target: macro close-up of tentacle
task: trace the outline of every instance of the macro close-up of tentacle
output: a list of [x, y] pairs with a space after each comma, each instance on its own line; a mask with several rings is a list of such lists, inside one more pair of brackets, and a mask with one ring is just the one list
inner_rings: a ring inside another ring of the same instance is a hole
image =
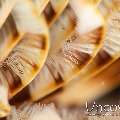
[[120, 87], [120, 74], [119, 76], [120, 61], [120, 0], [0, 0], [0, 120], [46, 120], [50, 119], [57, 120], [92, 120], [83, 109], [87, 101], [90, 105], [95, 100], [99, 102], [105, 98], [112, 92]]

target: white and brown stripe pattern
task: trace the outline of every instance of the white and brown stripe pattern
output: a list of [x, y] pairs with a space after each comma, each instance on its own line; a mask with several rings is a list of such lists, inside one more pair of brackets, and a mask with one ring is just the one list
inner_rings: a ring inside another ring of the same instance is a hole
[[0, 30], [0, 36], [1, 36], [0, 40], [1, 38], [0, 43], [0, 61], [3, 61], [7, 56], [10, 52], [15, 46], [19, 41], [22, 35], [22, 34], [19, 33], [17, 28], [16, 27], [15, 20], [14, 20], [12, 15], [10, 14], [7, 19], [3, 25]]
[[[79, 104], [84, 103], [87, 99], [91, 100], [92, 95], [98, 96], [102, 92], [104, 93], [115, 87], [119, 82], [118, 77], [119, 79], [119, 61], [119, 42], [119, 0], [13, 0], [11, 3], [14, 1], [14, 6], [8, 7], [8, 12], [5, 12], [5, 17], [2, 18], [3, 23], [0, 21], [0, 33], [1, 39], [0, 46], [0, 87], [2, 94], [0, 98], [0, 116], [6, 116], [10, 111], [10, 107], [8, 101], [12, 104], [19, 105], [25, 101], [32, 101], [30, 102], [38, 101], [57, 90], [60, 88], [64, 88], [69, 82], [74, 83], [67, 89], [63, 90], [63, 94], [58, 95], [56, 100], [57, 102], [66, 103], [66, 102]], [[81, 81], [76, 82], [73, 80], [77, 75]], [[49, 51], [49, 40], [51, 40], [51, 48]], [[83, 91], [80, 95], [76, 97], [79, 91]], [[4, 2], [1, 0], [0, 7]], [[88, 91], [86, 92], [87, 87], [90, 87]], [[70, 99], [72, 94], [74, 98]], [[5, 81], [4, 85], [1, 81]], [[105, 26], [106, 22], [109, 25]], [[85, 98], [82, 98], [84, 93]], [[92, 74], [94, 76], [88, 76]], [[106, 27], [108, 28], [105, 32]], [[49, 30], [50, 32], [50, 38], [49, 35]], [[91, 77], [87, 78], [86, 76]]]
[[56, 101], [67, 106], [75, 104], [75, 105], [79, 105], [84, 104], [87, 102], [85, 101], [89, 102], [93, 100], [95, 100], [99, 98], [112, 90], [120, 85], [120, 59], [118, 59], [112, 63], [109, 67], [105, 68], [105, 69], [94, 76], [90, 78], [89, 78], [85, 81], [82, 82], [79, 80], [75, 82], [72, 81], [70, 85], [59, 94], [58, 95]]
[[[119, 41], [120, 37], [120, 10], [115, 10], [115, 12], [114, 10], [108, 20], [107, 25], [107, 31], [104, 39], [104, 43], [101, 49], [93, 60], [91, 64], [87, 67], [88, 68], [84, 70], [82, 74], [79, 75], [78, 79], [89, 78], [91, 76], [93, 76], [101, 71], [107, 67], [111, 64], [117, 59], [120, 57], [120, 45]], [[88, 77], [83, 77], [86, 76]]]
[[[11, 97], [13, 96], [26, 86], [26, 85], [30, 83], [40, 70], [46, 59], [49, 47], [49, 43], [48, 38], [49, 40], [47, 26], [44, 20], [42, 17], [38, 17], [37, 14], [36, 10], [33, 5], [33, 3], [28, 0], [22, 0], [17, 3], [12, 12], [13, 17], [15, 20], [17, 27], [18, 30], [20, 34], [23, 34], [20, 41], [16, 47], [12, 50], [8, 57], [4, 60], [2, 65], [1, 66], [0, 70], [4, 77], [4, 80], [8, 82], [9, 88], [9, 97]], [[23, 10], [24, 10], [24, 12], [20, 12]]]
[[55, 0], [50, 0], [43, 12], [47, 22], [50, 27], [57, 19], [57, 17], [58, 19], [60, 15], [66, 7], [69, 1], [70, 0], [59, 0], [61, 1]]
[[[92, 58], [96, 53], [97, 49], [99, 49], [99, 48], [101, 44], [104, 32], [103, 21], [103, 20], [99, 15], [98, 16], [94, 16], [94, 15], [98, 15], [97, 14], [92, 13], [92, 15], [94, 18], [98, 18], [96, 20], [95, 28], [93, 30], [93, 24], [90, 25], [89, 31], [92, 31], [90, 32], [84, 33], [87, 26], [82, 26], [84, 27], [83, 29], [79, 29], [80, 26], [79, 21], [81, 19], [79, 15], [82, 15], [74, 12], [72, 13], [74, 14], [67, 14], [70, 15], [70, 18], [74, 18], [73, 20], [75, 21], [76, 20], [77, 21], [76, 25], [74, 21], [74, 24], [76, 27], [74, 28], [74, 32], [71, 33], [67, 39], [64, 40], [67, 42], [63, 42], [59, 48], [59, 46], [58, 44], [59, 49], [57, 49], [57, 52], [54, 52], [54, 48], [55, 48], [56, 51], [57, 45], [56, 48], [54, 47], [50, 48], [53, 49], [53, 52], [50, 51], [50, 53], [46, 62], [42, 70], [39, 74], [25, 90], [25, 95], [27, 90], [28, 99], [31, 100], [35, 101], [49, 94], [59, 88], [65, 84], [78, 74], [90, 61]], [[73, 6], [72, 2], [66, 9], [68, 10], [72, 8], [72, 7], [76, 8], [74, 3], [74, 5]], [[18, 98], [24, 94], [24, 90], [16, 97], [17, 100]], [[75, 17], [71, 17], [71, 15], [78, 16], [75, 18]], [[62, 21], [62, 22], [64, 26], [64, 21]], [[67, 17], [66, 21], [69, 20]], [[54, 40], [52, 43], [54, 44]], [[53, 38], [54, 39], [56, 37], [53, 37]], [[55, 36], [56, 34], [53, 35]]]
[[33, 0], [34, 3], [37, 8], [39, 15], [43, 14], [45, 17], [47, 23], [50, 28], [59, 17], [66, 7], [69, 1], [70, 0], [59, 0], [61, 1], [55, 0]]

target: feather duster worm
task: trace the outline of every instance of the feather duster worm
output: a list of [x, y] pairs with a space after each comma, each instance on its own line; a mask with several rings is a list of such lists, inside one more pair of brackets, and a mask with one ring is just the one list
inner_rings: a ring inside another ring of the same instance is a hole
[[[69, 11], [71, 10], [74, 12], [69, 12], [74, 14], [66, 14], [69, 15], [71, 19], [72, 18], [74, 18], [70, 16], [72, 15], [76, 16], [76, 22], [76, 26], [74, 30], [68, 38], [61, 45], [60, 49], [57, 49], [57, 52], [51, 52], [51, 51], [43, 68], [39, 74], [32, 82], [32, 83], [19, 94], [13, 98], [15, 102], [15, 98], [19, 101], [27, 99], [34, 101], [35, 101], [51, 93], [60, 87], [67, 83], [75, 76], [79, 73], [81, 69], [85, 67], [91, 60], [92, 58], [97, 52], [101, 45], [102, 39], [103, 41], [104, 29], [103, 20], [99, 13], [97, 14], [94, 8], [88, 7], [86, 12], [81, 6], [80, 6], [83, 11], [79, 15], [79, 8], [75, 13], [76, 4], [79, 5], [77, 1], [70, 0], [69, 7], [65, 8]], [[87, 20], [87, 16], [84, 16], [83, 19], [81, 14], [84, 12], [86, 15], [88, 10], [89, 12], [88, 16], [92, 16], [93, 17], [91, 18], [96, 20], [95, 25], [93, 22], [92, 24], [83, 26], [80, 23], [80, 21], [84, 20], [82, 19]], [[65, 20], [61, 22], [63, 23], [66, 19], [68, 21], [69, 19], [65, 17]], [[80, 28], [80, 24], [82, 27], [83, 28]], [[86, 34], [84, 33], [86, 30]], [[67, 22], [65, 23], [70, 23], [68, 22]], [[55, 38], [54, 36], [53, 39]]]
[[93, 76], [101, 71], [107, 67], [111, 64], [117, 59], [120, 57], [120, 48], [119, 43], [120, 45], [119, 41], [120, 37], [119, 33], [120, 34], [120, 6], [114, 10], [111, 9], [111, 12], [108, 18], [107, 17], [107, 21], [106, 25], [107, 24], [106, 34], [105, 36], [103, 45], [101, 49], [95, 57], [91, 63], [92, 64], [89, 64], [87, 68], [79, 75], [78, 79], [86, 79], [92, 76]]

